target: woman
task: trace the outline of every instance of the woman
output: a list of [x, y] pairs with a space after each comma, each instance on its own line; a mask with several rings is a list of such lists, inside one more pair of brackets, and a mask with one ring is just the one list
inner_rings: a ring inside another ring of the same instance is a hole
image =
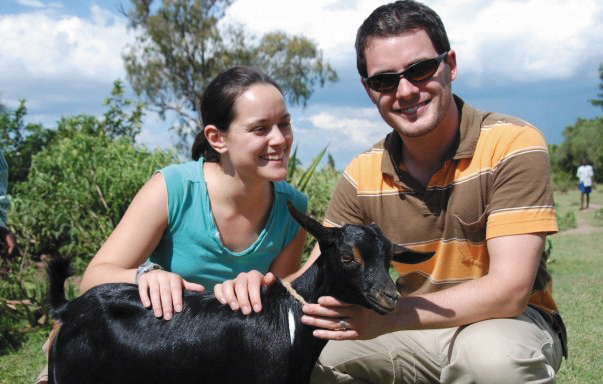
[[[193, 161], [169, 166], [154, 174], [136, 195], [120, 222], [89, 264], [82, 278], [81, 292], [100, 284], [116, 282], [138, 283], [142, 305], [152, 307], [156, 316], [167, 320], [182, 309], [182, 290], [212, 290], [215, 284], [230, 280], [225, 286], [220, 285], [220, 300], [245, 313], [262, 310], [260, 305], [250, 308], [245, 283], [248, 276], [262, 276], [252, 281], [270, 281], [275, 275], [282, 278], [291, 277], [299, 268], [305, 233], [287, 212], [286, 201], [290, 199], [298, 209], [305, 212], [307, 203], [305, 196], [286, 183], [287, 163], [293, 139], [289, 115], [280, 88], [267, 76], [250, 67], [235, 67], [219, 75], [206, 88], [200, 106], [204, 129], [196, 136], [192, 151]], [[236, 294], [242, 287], [243, 293], [238, 299]], [[241, 273], [242, 278], [232, 281]]]

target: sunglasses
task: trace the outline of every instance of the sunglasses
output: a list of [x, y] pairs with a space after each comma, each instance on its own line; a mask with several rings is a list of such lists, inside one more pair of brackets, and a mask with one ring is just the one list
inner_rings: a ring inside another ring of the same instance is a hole
[[447, 51], [434, 58], [418, 62], [410, 66], [403, 71], [398, 73], [382, 73], [369, 77], [363, 79], [366, 85], [371, 89], [378, 92], [382, 92], [391, 90], [397, 88], [402, 77], [406, 78], [411, 83], [416, 84], [425, 81], [433, 76], [439, 67], [440, 63], [445, 60], [449, 52]]

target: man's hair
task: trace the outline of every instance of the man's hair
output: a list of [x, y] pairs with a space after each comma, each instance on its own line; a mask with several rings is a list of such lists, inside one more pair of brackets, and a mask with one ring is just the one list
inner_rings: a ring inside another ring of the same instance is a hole
[[439, 16], [430, 8], [421, 3], [411, 0], [402, 0], [381, 6], [374, 10], [358, 29], [356, 39], [355, 45], [357, 57], [357, 67], [359, 74], [363, 77], [368, 77], [365, 51], [372, 37], [386, 37], [397, 36], [410, 30], [421, 29], [425, 30], [429, 36], [436, 51], [439, 54], [450, 50], [450, 44], [443, 24]]

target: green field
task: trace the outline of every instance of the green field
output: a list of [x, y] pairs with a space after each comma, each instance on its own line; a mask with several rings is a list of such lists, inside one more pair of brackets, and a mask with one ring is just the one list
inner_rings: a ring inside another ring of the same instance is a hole
[[[575, 215], [577, 227], [563, 231], [551, 237], [552, 250], [549, 265], [554, 281], [554, 294], [567, 327], [569, 340], [569, 359], [564, 361], [558, 376], [558, 383], [600, 384], [603, 370], [603, 319], [603, 254], [600, 247], [603, 242], [603, 191], [597, 190], [591, 195], [591, 209], [579, 211], [579, 195], [577, 191], [555, 195], [560, 215], [567, 216]], [[45, 361], [40, 349], [48, 330], [44, 329], [27, 334], [21, 347], [12, 353], [0, 357], [0, 384], [30, 384]]]

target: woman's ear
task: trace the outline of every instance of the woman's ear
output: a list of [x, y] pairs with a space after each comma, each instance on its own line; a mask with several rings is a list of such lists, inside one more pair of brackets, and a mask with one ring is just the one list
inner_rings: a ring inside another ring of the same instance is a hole
[[224, 153], [228, 150], [225, 141], [225, 134], [221, 131], [214, 125], [208, 125], [204, 127], [204, 134], [208, 142], [214, 150], [220, 154]]

